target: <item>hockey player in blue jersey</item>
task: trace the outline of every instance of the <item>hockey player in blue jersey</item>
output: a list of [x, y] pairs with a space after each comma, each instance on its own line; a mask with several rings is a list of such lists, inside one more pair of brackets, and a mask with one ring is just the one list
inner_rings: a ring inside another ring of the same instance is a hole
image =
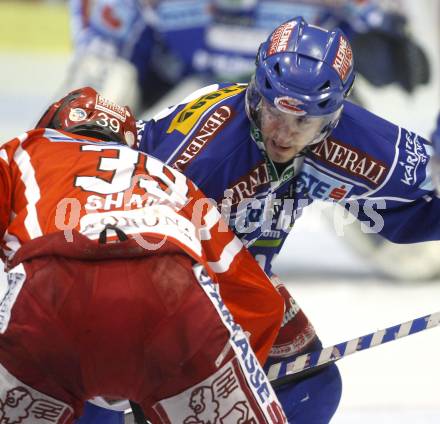
[[[249, 84], [215, 84], [195, 92], [181, 103], [165, 110], [150, 121], [138, 123], [139, 148], [155, 156], [189, 176], [210, 197], [216, 201], [225, 218], [268, 274], [272, 276], [272, 263], [303, 208], [317, 199], [340, 203], [363, 223], [364, 231], [378, 233], [395, 242], [408, 243], [440, 238], [440, 200], [435, 197], [427, 163], [432, 149], [429, 143], [418, 135], [396, 126], [346, 101], [354, 80], [352, 49], [344, 33], [339, 28], [329, 32], [315, 26], [309, 26], [302, 18], [295, 18], [280, 25], [260, 47], [257, 57], [255, 74]], [[328, 424], [340, 401], [342, 383], [337, 367], [333, 364], [302, 380], [277, 388], [277, 394], [291, 423], [302, 424]], [[280, 362], [304, 352], [319, 349], [320, 342], [306, 316], [279, 280], [273, 275], [273, 281], [285, 299], [286, 307], [285, 317], [279, 336], [272, 349], [269, 363]]]
[[[255, 74], [249, 85], [213, 85], [197, 92], [180, 104], [166, 110], [150, 121], [139, 124], [140, 149], [156, 156], [192, 178], [208, 196], [215, 200], [224, 214], [228, 215], [231, 228], [237, 233], [267, 272], [272, 275], [272, 263], [303, 207], [318, 199], [341, 203], [363, 223], [364, 231], [378, 233], [399, 244], [440, 239], [440, 200], [435, 197], [427, 163], [432, 149], [429, 143], [418, 135], [396, 126], [346, 101], [354, 80], [352, 51], [346, 36], [338, 29], [329, 32], [309, 25], [299, 17], [278, 27], [261, 46], [257, 57]], [[309, 379], [279, 388], [277, 392], [291, 423], [328, 423], [338, 404], [341, 392], [341, 382], [336, 366], [331, 365]], [[286, 299], [286, 315], [278, 340], [272, 349], [272, 363], [304, 351], [318, 349], [319, 343], [311, 325], [294, 300], [288, 297], [281, 283], [276, 282]]]
[[359, 53], [357, 71], [377, 87], [395, 82], [410, 93], [419, 84], [426, 83], [429, 77], [429, 68], [426, 56], [411, 36], [402, 10], [388, 9], [374, 0], [357, 1], [353, 0], [330, 1], [326, 0], [147, 0], [70, 0], [74, 55], [62, 92], [81, 86], [90, 85], [106, 96], [120, 103], [138, 106], [139, 112], [154, 104], [173, 88], [178, 86], [184, 78], [196, 75], [204, 81], [201, 85], [220, 81], [247, 82], [253, 70], [255, 54], [260, 43], [265, 40], [274, 28], [291, 17], [302, 15], [309, 23], [328, 28], [341, 25]]

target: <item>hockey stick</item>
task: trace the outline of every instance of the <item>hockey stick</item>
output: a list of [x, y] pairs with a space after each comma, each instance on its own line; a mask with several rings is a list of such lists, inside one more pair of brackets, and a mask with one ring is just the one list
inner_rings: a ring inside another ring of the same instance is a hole
[[440, 311], [396, 325], [344, 342], [325, 348], [321, 350], [305, 354], [288, 361], [276, 363], [270, 366], [267, 374], [272, 386], [276, 387], [305, 377], [316, 372], [322, 368], [327, 366], [348, 355], [380, 345], [394, 340], [414, 334], [440, 325]]
[[129, 401], [131, 409], [132, 409], [133, 417], [136, 424], [144, 424], [148, 423], [148, 422], [140, 405], [132, 401]]
[[[299, 356], [292, 360], [273, 364], [269, 369], [267, 375], [273, 387], [277, 387], [306, 377], [317, 372], [322, 368], [327, 366], [348, 355], [399, 339], [440, 325], [440, 311], [435, 313], [383, 329], [379, 330], [375, 332], [313, 352]], [[137, 423], [141, 424], [145, 423], [145, 419], [142, 415], [142, 409], [130, 401]]]

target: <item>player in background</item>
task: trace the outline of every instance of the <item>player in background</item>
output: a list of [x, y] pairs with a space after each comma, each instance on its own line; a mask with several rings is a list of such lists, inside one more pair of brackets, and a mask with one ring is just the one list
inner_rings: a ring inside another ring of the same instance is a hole
[[[2, 422], [68, 424], [81, 415], [84, 401], [99, 396], [114, 399], [131, 399], [139, 403], [153, 422], [176, 422], [185, 418], [189, 422], [223, 421], [232, 422], [275, 423], [286, 422], [283, 412], [259, 363], [264, 361], [279, 329], [284, 304], [270, 281], [238, 239], [221, 220], [219, 212], [190, 180], [158, 160], [131, 148], [136, 138], [135, 120], [129, 108], [116, 105], [89, 87], [72, 92], [49, 108], [35, 129], [27, 132], [0, 147], [0, 235], [1, 256], [7, 267], [7, 285], [3, 287], [0, 312], [0, 417]], [[248, 339], [237, 322], [250, 334]]]
[[[228, 216], [231, 227], [269, 275], [273, 275], [272, 264], [302, 209], [317, 199], [339, 204], [360, 220], [365, 233], [379, 234], [396, 243], [412, 243], [440, 239], [440, 199], [435, 196], [428, 163], [432, 151], [431, 144], [418, 135], [391, 123], [346, 100], [354, 83], [353, 52], [346, 36], [339, 28], [329, 31], [308, 24], [300, 17], [281, 24], [260, 47], [257, 57], [255, 72], [249, 84], [214, 84], [196, 92], [180, 103], [165, 110], [149, 121], [139, 123], [140, 149], [153, 155], [186, 174], [210, 197], [215, 199], [223, 213]], [[298, 424], [323, 424], [329, 422], [337, 407], [341, 393], [341, 381], [336, 366], [332, 365], [301, 382], [277, 389], [277, 393], [290, 422]], [[275, 275], [275, 281], [285, 295], [286, 311], [281, 330], [269, 356], [268, 364], [319, 348], [320, 344], [312, 325]], [[330, 305], [326, 313], [333, 313]]]
[[436, 128], [434, 130], [431, 137], [435, 153], [431, 159], [431, 167], [433, 175], [433, 179], [437, 193], [440, 197], [440, 115], [439, 113], [437, 120]]
[[341, 25], [358, 53], [357, 71], [376, 87], [396, 83], [409, 92], [429, 80], [429, 65], [425, 54], [410, 35], [402, 7], [385, 7], [381, 2], [373, 0], [358, 1], [350, 0], [331, 1], [327, 0], [131, 0], [70, 0], [71, 22], [74, 51], [69, 72], [62, 90], [89, 85], [118, 102], [129, 104], [141, 111], [153, 105], [186, 77], [196, 75], [201, 78], [200, 86], [219, 81], [247, 82], [253, 72], [254, 60], [259, 44], [265, 40], [275, 27], [293, 16], [303, 16], [309, 23], [328, 28]]

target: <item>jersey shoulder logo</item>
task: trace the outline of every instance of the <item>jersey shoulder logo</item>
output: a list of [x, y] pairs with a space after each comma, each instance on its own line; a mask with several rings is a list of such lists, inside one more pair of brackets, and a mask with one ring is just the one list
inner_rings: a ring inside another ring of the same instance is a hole
[[228, 106], [222, 105], [209, 115], [202, 125], [191, 139], [187, 146], [180, 154], [178, 158], [174, 161], [173, 167], [181, 172], [184, 172], [189, 163], [204, 149], [227, 124], [230, 118], [234, 116], [235, 112]]
[[382, 183], [388, 174], [389, 170], [389, 166], [385, 163], [373, 157], [366, 152], [344, 143], [330, 136], [329, 138], [318, 144], [312, 147], [310, 152], [313, 158], [328, 164], [363, 180], [375, 187]]
[[232, 85], [220, 89], [202, 96], [188, 103], [173, 119], [167, 131], [168, 134], [177, 131], [184, 135], [188, 134], [200, 118], [205, 112], [220, 101], [238, 94], [246, 89], [247, 85]]

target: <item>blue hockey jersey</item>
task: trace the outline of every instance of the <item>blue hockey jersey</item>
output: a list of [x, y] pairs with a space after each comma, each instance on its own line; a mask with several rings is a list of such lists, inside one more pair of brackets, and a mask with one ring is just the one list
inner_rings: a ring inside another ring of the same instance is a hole
[[216, 201], [225, 219], [270, 275], [272, 261], [280, 250], [290, 230], [304, 207], [316, 200], [338, 202], [361, 221], [365, 232], [378, 233], [398, 244], [440, 239], [440, 201], [433, 190], [428, 164], [432, 149], [431, 144], [420, 136], [385, 120], [350, 102], [346, 102], [339, 124], [327, 139], [307, 149], [279, 173], [276, 167], [266, 155], [259, 131], [252, 124], [245, 111], [245, 84], [215, 84], [198, 91], [180, 104], [169, 108], [151, 120], [139, 122], [139, 148], [181, 171], [193, 180], [207, 196]]

